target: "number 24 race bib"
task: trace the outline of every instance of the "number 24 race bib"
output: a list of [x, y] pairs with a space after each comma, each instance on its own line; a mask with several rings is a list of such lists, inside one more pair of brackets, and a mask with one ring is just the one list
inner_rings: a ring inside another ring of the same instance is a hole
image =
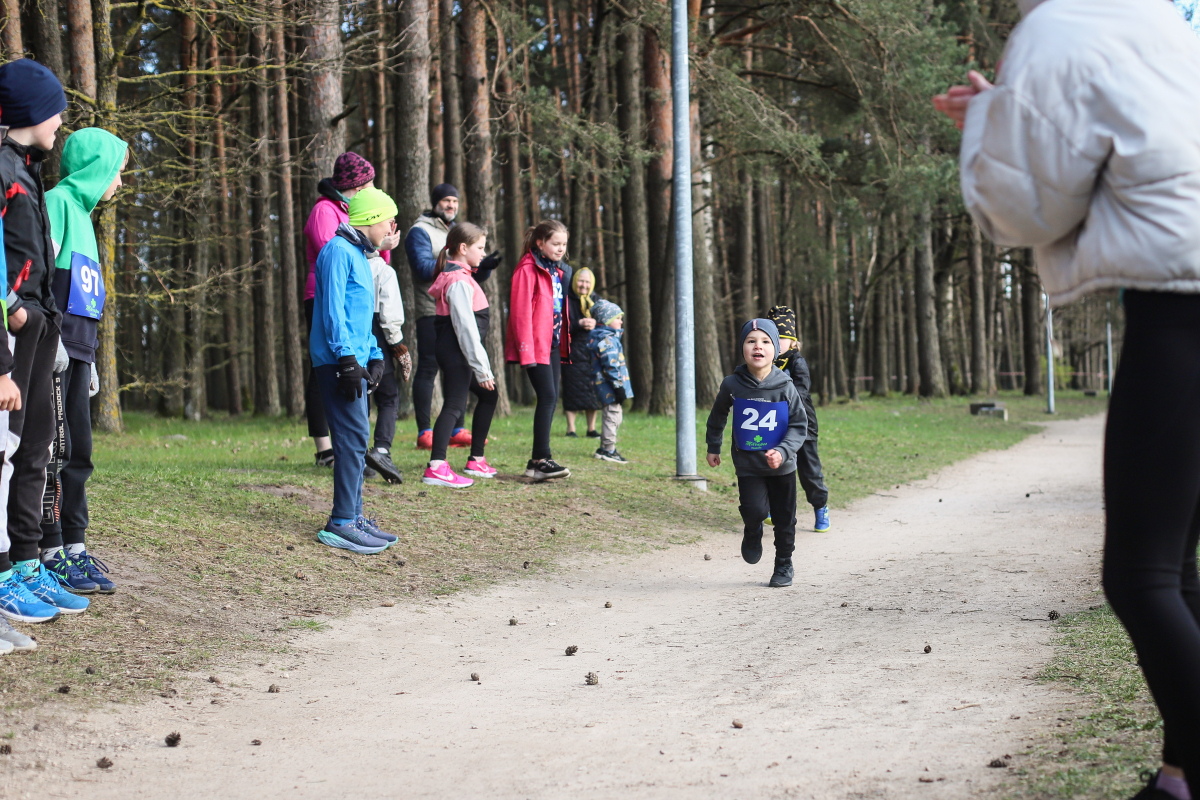
[[733, 408], [735, 417], [735, 442], [740, 449], [748, 451], [764, 451], [772, 449], [781, 442], [788, 428], [789, 421], [787, 401], [771, 402], [734, 398]]
[[71, 263], [71, 287], [66, 311], [73, 315], [95, 319], [100, 319], [106, 300], [106, 292], [101, 278], [100, 265], [89, 257], [73, 251]]

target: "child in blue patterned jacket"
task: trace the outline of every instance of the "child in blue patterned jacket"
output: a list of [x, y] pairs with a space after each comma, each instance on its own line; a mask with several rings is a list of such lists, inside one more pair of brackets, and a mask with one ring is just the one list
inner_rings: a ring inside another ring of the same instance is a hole
[[592, 308], [592, 316], [598, 323], [589, 336], [588, 347], [593, 354], [594, 380], [598, 398], [604, 406], [601, 430], [601, 444], [594, 454], [596, 459], [623, 464], [628, 462], [616, 449], [617, 431], [623, 419], [623, 401], [634, 397], [622, 345], [623, 311], [614, 303], [599, 299]]

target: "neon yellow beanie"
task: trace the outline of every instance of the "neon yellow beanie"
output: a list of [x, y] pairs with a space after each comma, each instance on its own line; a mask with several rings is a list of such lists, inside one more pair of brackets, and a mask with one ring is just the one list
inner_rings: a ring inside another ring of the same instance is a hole
[[394, 201], [382, 190], [375, 188], [367, 188], [356, 193], [349, 203], [348, 212], [350, 225], [358, 227], [365, 227], [396, 216], [399, 211]]

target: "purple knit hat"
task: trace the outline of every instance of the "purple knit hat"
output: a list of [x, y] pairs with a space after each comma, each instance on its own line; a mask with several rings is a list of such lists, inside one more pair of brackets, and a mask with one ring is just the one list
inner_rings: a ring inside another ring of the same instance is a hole
[[346, 152], [339, 156], [335, 163], [332, 179], [333, 187], [339, 191], [343, 191], [360, 187], [374, 180], [375, 176], [375, 171], [372, 165], [363, 157], [353, 152]]

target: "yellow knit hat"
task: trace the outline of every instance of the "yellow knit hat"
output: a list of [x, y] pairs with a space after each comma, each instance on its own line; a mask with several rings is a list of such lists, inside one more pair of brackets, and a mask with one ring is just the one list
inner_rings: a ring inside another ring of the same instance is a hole
[[393, 218], [397, 215], [398, 209], [394, 201], [383, 191], [374, 187], [364, 189], [355, 194], [349, 203], [348, 208], [349, 221], [350, 225], [358, 227], [366, 227], [386, 219]]

